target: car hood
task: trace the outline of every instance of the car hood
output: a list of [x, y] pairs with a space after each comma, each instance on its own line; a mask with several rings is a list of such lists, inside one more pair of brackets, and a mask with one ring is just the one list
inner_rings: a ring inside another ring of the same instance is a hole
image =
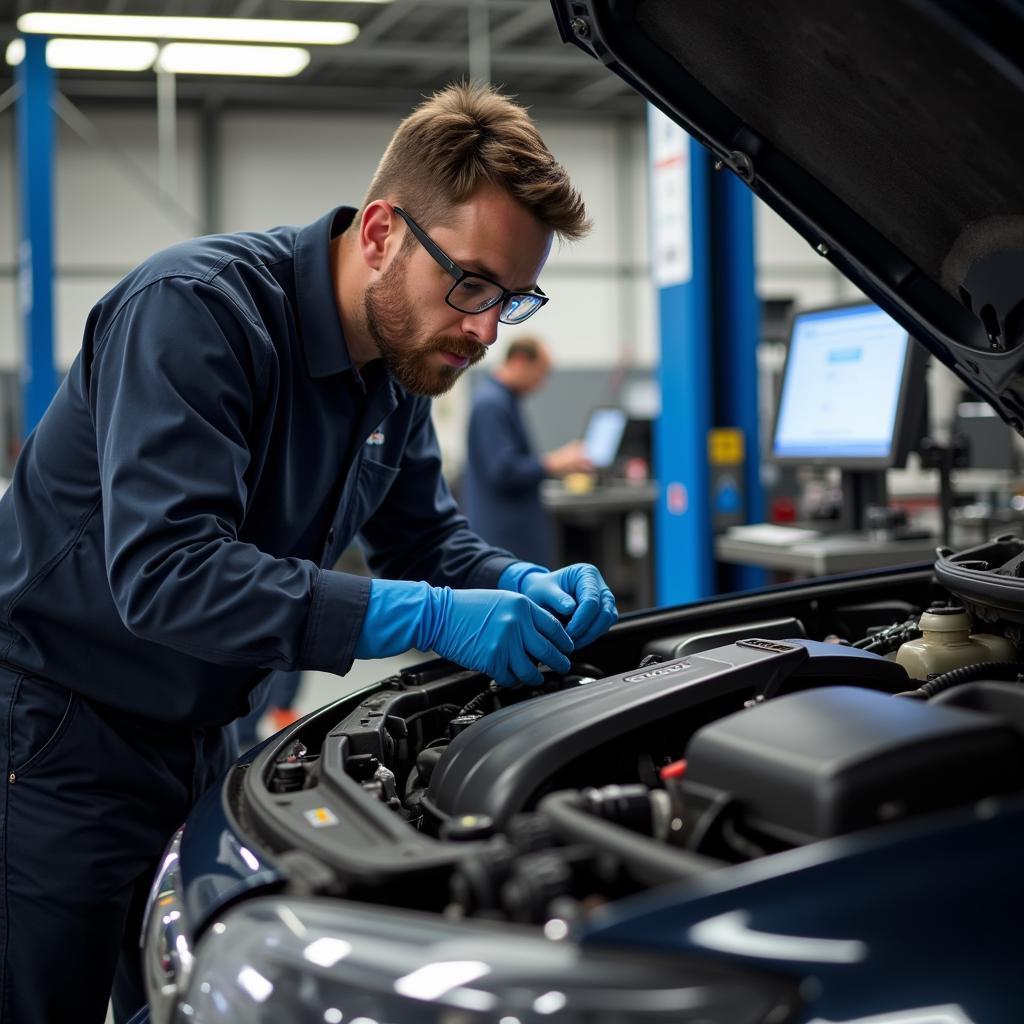
[[1024, 130], [1024, 6], [1017, 0], [862, 0], [854, 5], [785, 0], [551, 0], [563, 37], [604, 63], [701, 142], [811, 244], [985, 399], [1020, 433], [1024, 433]]

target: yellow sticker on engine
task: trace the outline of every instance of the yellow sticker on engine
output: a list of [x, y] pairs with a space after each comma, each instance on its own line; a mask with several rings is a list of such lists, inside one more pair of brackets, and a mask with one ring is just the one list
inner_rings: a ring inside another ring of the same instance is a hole
[[328, 808], [324, 807], [317, 807], [304, 812], [305, 817], [314, 828], [319, 828], [333, 826], [339, 823], [338, 819], [334, 813]]

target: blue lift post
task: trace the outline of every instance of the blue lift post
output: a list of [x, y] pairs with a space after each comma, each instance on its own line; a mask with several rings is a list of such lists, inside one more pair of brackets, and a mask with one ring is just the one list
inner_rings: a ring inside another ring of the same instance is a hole
[[19, 262], [19, 287], [24, 324], [23, 408], [23, 438], [27, 436], [40, 420], [55, 392], [53, 290], [53, 168], [54, 158], [53, 73], [45, 60], [46, 36], [26, 35], [24, 60], [16, 67], [16, 80], [21, 90], [17, 103], [17, 133], [19, 156], [21, 211]]
[[[757, 521], [764, 517], [760, 480], [756, 349], [761, 329], [754, 274], [753, 200], [750, 191], [729, 172], [715, 173], [710, 153], [649, 106], [653, 272], [658, 293], [661, 413], [655, 427], [655, 471], [661, 488], [655, 514], [655, 552], [656, 598], [659, 605], [687, 603], [709, 596], [717, 589], [707, 435], [713, 426], [737, 428], [743, 432], [745, 455], [743, 478], [746, 520]], [[763, 571], [743, 566], [726, 574], [727, 590], [763, 585]], [[686, 233], [682, 244], [690, 260], [676, 261], [665, 229]], [[675, 189], [682, 187], [690, 209], [678, 217]], [[682, 154], [687, 173], [672, 181], [670, 167]], [[673, 129], [684, 142], [675, 152], [667, 141]]]
[[714, 574], [706, 435], [712, 424], [712, 336], [711, 265], [709, 243], [709, 191], [711, 172], [707, 152], [653, 107], [647, 108], [650, 146], [653, 272], [658, 291], [660, 343], [659, 378], [662, 408], [654, 429], [654, 463], [660, 491], [655, 510], [655, 590], [658, 605], [688, 603], [714, 592]]
[[[760, 478], [760, 447], [757, 348], [761, 331], [760, 305], [756, 292], [754, 214], [754, 198], [751, 190], [731, 172], [724, 169], [714, 177], [712, 195], [712, 243], [715, 284], [714, 288], [716, 365], [715, 425], [738, 428], [743, 433], [745, 454], [743, 477], [746, 521], [753, 523], [764, 520], [763, 491]], [[750, 589], [766, 585], [766, 571], [754, 566], [730, 566], [726, 575], [726, 590]]]

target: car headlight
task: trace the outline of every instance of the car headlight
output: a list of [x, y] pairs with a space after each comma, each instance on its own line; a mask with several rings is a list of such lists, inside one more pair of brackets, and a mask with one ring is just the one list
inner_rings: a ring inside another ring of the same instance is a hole
[[151, 888], [142, 929], [143, 967], [152, 1024], [170, 1024], [178, 997], [184, 993], [193, 961], [193, 957], [181, 893], [179, 854], [183, 829], [179, 829], [170, 842]]
[[177, 1009], [179, 1024], [302, 1022], [329, 1024], [651, 1024], [779, 1024], [790, 1019], [799, 1002], [794, 982], [740, 969], [644, 952], [592, 948], [548, 940], [526, 929], [475, 922], [454, 922], [432, 916], [359, 906], [338, 901], [264, 897], [236, 905], [208, 929], [200, 943], [187, 990]]

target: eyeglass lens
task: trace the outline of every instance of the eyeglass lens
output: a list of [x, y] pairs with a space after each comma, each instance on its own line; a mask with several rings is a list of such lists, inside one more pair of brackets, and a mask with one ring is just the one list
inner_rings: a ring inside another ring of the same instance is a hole
[[474, 313], [480, 312], [493, 305], [500, 296], [502, 292], [499, 287], [479, 278], [469, 277], [459, 281], [451, 291], [448, 301], [463, 312]]
[[500, 316], [501, 321], [511, 324], [521, 322], [533, 314], [543, 304], [536, 296], [528, 294], [512, 294], [504, 304]]
[[[479, 278], [470, 277], [462, 280], [453, 288], [448, 298], [449, 303], [459, 310], [469, 313], [478, 313], [490, 308], [502, 295], [501, 288]], [[500, 312], [500, 319], [507, 323], [517, 323], [529, 317], [541, 304], [537, 297], [527, 294], [513, 294], [507, 297]]]

